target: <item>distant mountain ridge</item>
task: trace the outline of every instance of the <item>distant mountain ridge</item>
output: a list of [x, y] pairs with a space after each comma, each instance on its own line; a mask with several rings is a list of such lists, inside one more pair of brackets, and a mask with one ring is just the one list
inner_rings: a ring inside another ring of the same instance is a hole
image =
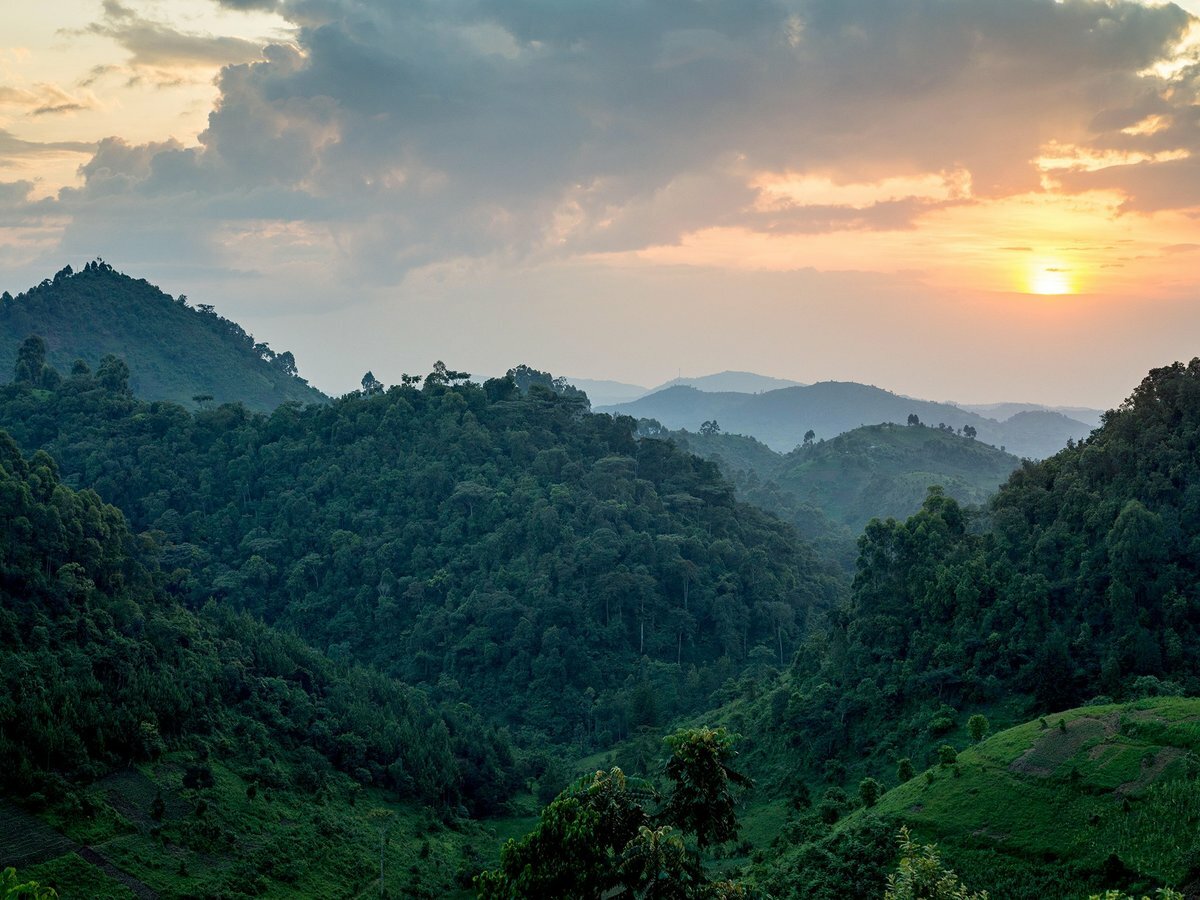
[[911, 414], [927, 425], [944, 424], [957, 430], [968, 425], [975, 428], [978, 440], [1019, 456], [1038, 459], [1052, 455], [1073, 440], [1081, 440], [1093, 430], [1088, 424], [1048, 410], [1024, 410], [1001, 422], [951, 404], [904, 397], [877, 387], [851, 382], [828, 381], [804, 386], [794, 386], [756, 394], [733, 392], [705, 392], [689, 386], [674, 386], [628, 403], [597, 407], [597, 411], [657, 420], [670, 430], [698, 430], [704, 421], [717, 421], [724, 431], [753, 436], [778, 452], [788, 452], [801, 443], [810, 429], [817, 439], [827, 439], [862, 426], [890, 422], [904, 425]]
[[1003, 422], [1019, 414], [1027, 412], [1051, 412], [1061, 414], [1095, 428], [1100, 426], [1104, 410], [1087, 407], [1069, 406], [1050, 406], [1034, 403], [1002, 402], [989, 404], [974, 404], [952, 403], [960, 408], [972, 412]]
[[216, 403], [241, 402], [255, 411], [270, 411], [285, 401], [322, 402], [328, 399], [299, 376], [291, 352], [276, 352], [207, 305], [189, 306], [185, 296], [174, 298], [148, 282], [123, 275], [102, 261], [94, 261], [76, 273], [70, 266], [14, 298], [7, 290], [0, 297], [0, 378], [11, 379], [19, 345], [32, 334], [45, 340], [48, 364], [65, 376], [79, 358], [94, 369], [108, 353], [123, 359], [130, 369], [130, 387], [142, 400], [168, 400], [194, 407], [199, 396]]
[[708, 375], [693, 377], [677, 377], [645, 392], [654, 393], [678, 386], [692, 387], [705, 392], [728, 392], [757, 394], [789, 387], [804, 386], [801, 382], [743, 371], [728, 370]]
[[692, 377], [681, 376], [652, 388], [619, 381], [566, 377], [568, 382], [587, 393], [594, 407], [609, 406], [633, 401], [648, 395], [677, 386], [689, 386], [707, 392], [733, 392], [755, 394], [786, 387], [801, 386], [801, 382], [742, 371], [728, 370], [707, 375]]
[[565, 377], [566, 381], [575, 387], [585, 392], [593, 406], [604, 406], [628, 402], [638, 399], [648, 393], [649, 389], [644, 386], [609, 380]]

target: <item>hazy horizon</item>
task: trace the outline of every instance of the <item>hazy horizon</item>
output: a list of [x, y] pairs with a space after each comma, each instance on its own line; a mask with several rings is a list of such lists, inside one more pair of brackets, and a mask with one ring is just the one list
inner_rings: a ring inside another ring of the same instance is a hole
[[299, 360], [302, 375], [331, 394], [353, 389], [366, 368], [389, 384], [438, 360], [475, 373], [500, 372], [520, 362], [576, 377], [660, 385], [682, 372], [744, 370], [802, 382], [855, 380], [916, 397], [1105, 408], [1119, 404], [1150, 369], [1200, 353], [1200, 77], [1200, 5], [1078, 0], [889, 0], [871, 3], [789, 0], [694, 5], [632, 4], [617, 11], [589, 0], [549, 13], [537, 3], [476, 1], [395, 5], [353, 0], [65, 0], [5, 12], [0, 61], [0, 288], [17, 293], [64, 266], [100, 256], [119, 269], [216, 309]]

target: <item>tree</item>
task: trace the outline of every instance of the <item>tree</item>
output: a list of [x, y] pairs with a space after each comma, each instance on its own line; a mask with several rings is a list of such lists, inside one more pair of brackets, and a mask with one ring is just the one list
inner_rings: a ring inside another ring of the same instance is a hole
[[652, 789], [640, 782], [629, 780], [618, 767], [608, 772], [599, 771], [576, 782], [542, 811], [537, 827], [518, 841], [510, 839], [501, 850], [499, 867], [476, 876], [475, 883], [481, 900], [514, 900], [526, 897], [560, 897], [601, 898], [622, 883], [619, 868], [624, 850], [650, 822], [643, 803], [654, 796]]
[[981, 714], [974, 714], [969, 719], [967, 725], [968, 731], [973, 741], [976, 743], [980, 742], [990, 731], [990, 725], [986, 717]]
[[869, 808], [875, 805], [882, 793], [882, 786], [875, 778], [867, 777], [862, 780], [859, 785], [859, 796], [864, 806]]
[[443, 361], [439, 360], [435, 362], [432, 372], [425, 379], [426, 386], [437, 385], [449, 385], [459, 381], [465, 381], [470, 378], [470, 374], [466, 372], [462, 372], [448, 369], [446, 365]]
[[130, 371], [128, 365], [120, 358], [112, 354], [108, 354], [101, 360], [97, 373], [97, 379], [104, 388], [113, 393], [129, 393], [129, 381]]
[[536, 828], [518, 841], [509, 839], [502, 850], [499, 867], [479, 874], [474, 881], [481, 900], [515, 900], [530, 897], [599, 898], [617, 896], [687, 900], [740, 895], [735, 885], [707, 883], [697, 854], [688, 848], [680, 832], [693, 835], [700, 848], [731, 839], [738, 833], [731, 784], [748, 785], [749, 780], [727, 767], [734, 757], [733, 739], [724, 728], [704, 728], [682, 730], [666, 739], [673, 752], [666, 769], [674, 784], [663, 808], [656, 813], [650, 807], [660, 799], [650, 784], [626, 777], [618, 767], [580, 779], [544, 808]]
[[803, 437], [803, 442], [804, 446], [811, 446], [814, 440], [816, 435], [814, 430], [808, 428]]
[[[298, 377], [298, 371], [294, 355], [289, 351], [285, 351], [276, 355], [273, 360], [273, 365], [281, 371], [285, 376]], [[203, 309], [204, 307], [198, 307]]]
[[689, 853], [682, 839], [670, 825], [654, 828], [642, 824], [634, 839], [627, 844], [621, 854], [618, 872], [624, 887], [638, 900], [676, 900], [676, 898], [696, 896], [704, 881], [702, 870], [694, 854]]
[[912, 779], [915, 775], [915, 771], [910, 759], [906, 757], [899, 760], [897, 766], [897, 777], [899, 783], [903, 783]]
[[751, 780], [729, 767], [738, 754], [732, 749], [736, 738], [723, 727], [713, 729], [704, 727], [681, 730], [665, 739], [672, 752], [666, 767], [666, 773], [673, 785], [662, 814], [663, 819], [696, 836], [700, 848], [737, 838], [738, 829], [733, 787], [751, 787]]
[[716, 420], [707, 420], [700, 425], [699, 432], [701, 435], [710, 436], [721, 434], [721, 429]]
[[943, 864], [935, 845], [918, 845], [914, 843], [907, 827], [902, 827], [899, 833], [900, 859], [897, 871], [888, 876], [884, 900], [988, 900], [987, 892], [974, 892], [965, 887], [954, 872]]
[[369, 369], [363, 376], [361, 380], [362, 390], [368, 396], [384, 392], [384, 385], [373, 374]]
[[22, 342], [18, 350], [16, 363], [14, 369], [14, 380], [20, 383], [26, 383], [41, 387], [46, 367], [46, 345], [42, 338], [36, 335], [31, 335]]
[[907, 418], [907, 426], [919, 426], [921, 423], [918, 415], [914, 413], [910, 413]]
[[957, 751], [952, 745], [944, 744], [939, 747], [938, 751], [939, 763], [943, 766], [949, 766], [954, 764], [957, 759]]
[[968, 424], [963, 427], [962, 432], [964, 436], [973, 441], [977, 436], [977, 429], [973, 426]]

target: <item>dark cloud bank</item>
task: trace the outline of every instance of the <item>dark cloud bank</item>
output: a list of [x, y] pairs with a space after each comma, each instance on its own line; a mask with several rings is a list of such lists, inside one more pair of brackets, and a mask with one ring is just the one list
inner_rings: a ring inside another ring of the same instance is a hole
[[[139, 19], [112, 1], [100, 25], [147, 65], [200, 56], [223, 63], [218, 103], [197, 147], [104, 141], [84, 169], [84, 185], [61, 193], [58, 212], [71, 218], [64, 246], [89, 252], [99, 235], [134, 259], [157, 253], [216, 260], [215, 236], [263, 219], [304, 224], [364, 278], [393, 279], [415, 266], [455, 257], [570, 255], [672, 242], [691, 229], [723, 224], [799, 233], [850, 228], [904, 228], [933, 204], [921, 198], [898, 199], [862, 210], [832, 206], [756, 208], [748, 180], [756, 172], [811, 172], [846, 181], [967, 170], [973, 186], [969, 202], [1039, 188], [1040, 174], [1032, 162], [1049, 139], [1094, 150], [1149, 153], [1197, 148], [1197, 65], [1163, 76], [1147, 71], [1170, 57], [1191, 21], [1175, 6], [1048, 0], [706, 0], [575, 0], [445, 0], [399, 3], [357, 0], [220, 0], [231, 9], [275, 9], [296, 27], [294, 42], [249, 52], [241, 42], [199, 43]], [[1127, 192], [1130, 210], [1200, 204], [1200, 177], [1192, 160], [1069, 174], [1065, 188], [1112, 187]], [[1140, 136], [1125, 131], [1150, 115], [1162, 116], [1163, 128]]]

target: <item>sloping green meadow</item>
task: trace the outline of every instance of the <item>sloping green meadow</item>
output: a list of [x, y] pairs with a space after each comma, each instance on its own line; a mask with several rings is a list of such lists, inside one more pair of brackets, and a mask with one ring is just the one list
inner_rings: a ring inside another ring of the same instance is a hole
[[[136, 896], [132, 889], [103, 870], [105, 861], [129, 880], [163, 896], [186, 897], [239, 896], [337, 898], [379, 895], [381, 829], [386, 897], [470, 897], [470, 877], [494, 857], [500, 841], [492, 829], [468, 821], [442, 821], [425, 808], [392, 802], [343, 778], [328, 783], [315, 797], [288, 789], [253, 787], [215, 759], [205, 762], [213, 777], [213, 785], [194, 789], [183, 785], [193, 754], [173, 754], [158, 763], [124, 771], [98, 782], [69, 807], [55, 806], [36, 817], [11, 808], [27, 824], [42, 822], [40, 843], [20, 866], [21, 875], [55, 887], [62, 898], [123, 898]], [[85, 847], [103, 862], [84, 860], [77, 850]]]
[[[1085, 707], [1011, 728], [959, 753], [954, 765], [936, 765], [883, 795], [871, 813], [908, 823], [921, 840], [935, 842], [975, 887], [988, 888], [988, 869], [1044, 865], [1064, 873], [1106, 873], [1131, 884], [1178, 885], [1186, 880], [1200, 853], [1200, 699], [1161, 698], [1129, 704]], [[839, 826], [851, 829], [866, 812], [858, 811]]]

